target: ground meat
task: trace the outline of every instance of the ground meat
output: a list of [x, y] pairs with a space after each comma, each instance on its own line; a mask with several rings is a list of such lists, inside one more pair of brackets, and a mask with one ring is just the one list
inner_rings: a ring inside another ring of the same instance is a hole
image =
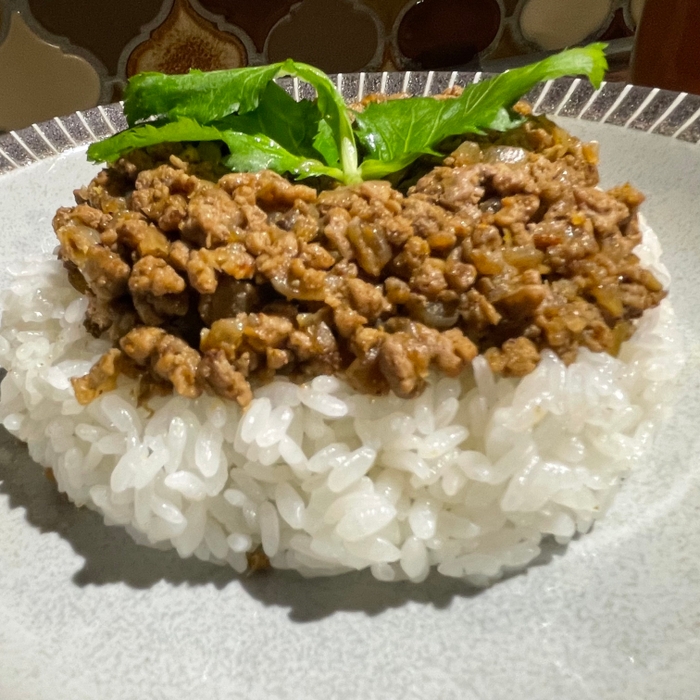
[[217, 289], [219, 277], [218, 273], [223, 273], [238, 280], [253, 278], [255, 270], [255, 259], [247, 253], [242, 243], [232, 243], [212, 250], [203, 248], [190, 252], [186, 267], [190, 284], [198, 292], [205, 294], [213, 294]]
[[200, 360], [200, 354], [181, 339], [167, 333], [163, 329], [146, 326], [138, 326], [127, 333], [120, 341], [121, 348], [126, 355], [142, 368], [151, 370], [157, 377], [169, 381], [177, 393], [194, 399], [201, 394], [201, 388], [196, 381], [196, 375]]
[[131, 272], [129, 266], [115, 253], [105, 248], [98, 246], [93, 246], [88, 252], [86, 261], [79, 268], [90, 289], [98, 298], [111, 299], [116, 299], [124, 295], [128, 288], [128, 280]]
[[346, 280], [346, 287], [349, 303], [351, 307], [366, 319], [365, 323], [369, 321], [373, 323], [379, 319], [384, 315], [391, 311], [392, 307], [384, 295], [382, 287], [378, 285], [373, 285], [356, 278], [350, 278]]
[[204, 353], [197, 369], [197, 380], [200, 386], [224, 398], [237, 401], [240, 405], [245, 406], [252, 400], [252, 392], [249, 384], [244, 375], [233, 367], [222, 350], [213, 350]]
[[198, 311], [202, 319], [207, 326], [211, 326], [213, 322], [220, 319], [234, 317], [241, 312], [249, 313], [260, 306], [260, 294], [257, 287], [249, 282], [240, 281], [228, 276], [223, 276], [218, 283], [214, 293], [200, 296]]
[[449, 376], [456, 377], [477, 354], [477, 347], [464, 336], [459, 329], [452, 329], [443, 333], [420, 324], [402, 319], [395, 319], [405, 321], [396, 325], [400, 330], [389, 334], [384, 338], [378, 351], [377, 359], [381, 373], [397, 396], [407, 398], [415, 395], [421, 391], [432, 365]]
[[85, 321], [85, 327], [92, 335], [98, 338], [107, 333], [111, 341], [117, 341], [139, 322], [139, 318], [132, 301], [125, 297], [115, 300], [107, 300], [89, 295], [89, 303]]
[[59, 209], [54, 220], [60, 254], [74, 287], [91, 298], [84, 323], [95, 336], [106, 334], [118, 347], [105, 355], [87, 376], [73, 382], [80, 402], [87, 402], [114, 385], [119, 371], [137, 368], [147, 382], [168, 385], [184, 396], [196, 397], [204, 391], [247, 405], [252, 397], [251, 383], [268, 381], [277, 373], [302, 379], [322, 373], [343, 374], [358, 390], [409, 397], [420, 393], [431, 370], [455, 377], [481, 352], [495, 373], [520, 377], [534, 370], [544, 349], [551, 349], [569, 364], [581, 347], [615, 354], [634, 329], [634, 321], [666, 295], [663, 287], [632, 253], [641, 238], [636, 212], [644, 197], [629, 184], [606, 191], [597, 188], [597, 148], [580, 142], [544, 118], [531, 116], [523, 106], [524, 125], [504, 134], [461, 142], [439, 165], [413, 165], [406, 185], [397, 190], [386, 180], [320, 190], [294, 183], [269, 171], [224, 174], [205, 152], [217, 146], [162, 146], [130, 153], [76, 193], [77, 207]]
[[181, 235], [185, 241], [198, 247], [211, 248], [225, 244], [237, 238], [237, 231], [244, 223], [244, 213], [239, 205], [223, 190], [215, 186], [211, 186], [201, 190], [189, 200], [186, 215], [180, 226]]
[[484, 354], [492, 370], [499, 375], [519, 377], [526, 375], [533, 371], [539, 362], [540, 354], [535, 344], [526, 337], [522, 336], [517, 338], [512, 338], [504, 342], [501, 348], [490, 347]]
[[89, 373], [82, 377], [72, 379], [71, 381], [77, 401], [82, 405], [88, 404], [105, 392], [115, 389], [120, 371], [119, 361], [122, 354], [119, 349], [114, 348], [105, 353], [91, 369]]
[[188, 310], [189, 302], [185, 281], [165, 260], [151, 256], [146, 256], [138, 260], [133, 266], [128, 285], [134, 306], [143, 323], [154, 325], [162, 323], [167, 318], [177, 316], [185, 316]]
[[151, 294], [155, 296], [163, 296], [167, 294], [175, 294], [185, 291], [185, 281], [179, 274], [162, 259], [151, 256], [146, 256], [139, 259], [133, 266], [129, 280], [129, 290], [132, 295], [145, 294]]
[[138, 258], [148, 256], [153, 256], [166, 259], [170, 251], [170, 242], [164, 233], [155, 226], [147, 222], [142, 216], [132, 212], [127, 212], [114, 218], [101, 236], [102, 243], [107, 245], [119, 244], [136, 253], [132, 257]]

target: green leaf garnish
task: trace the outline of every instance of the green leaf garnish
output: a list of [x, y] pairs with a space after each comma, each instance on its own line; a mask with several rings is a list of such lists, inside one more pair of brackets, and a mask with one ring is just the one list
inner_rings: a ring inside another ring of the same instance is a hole
[[[134, 149], [166, 142], [222, 141], [229, 149], [222, 162], [233, 171], [255, 171], [266, 168], [298, 178], [325, 175], [350, 185], [368, 179], [379, 179], [404, 169], [422, 155], [441, 156], [440, 146], [448, 137], [508, 130], [523, 120], [511, 111], [514, 104], [539, 82], [568, 75], [584, 75], [598, 88], [606, 70], [605, 45], [600, 43], [565, 51], [531, 65], [512, 70], [464, 89], [461, 97], [442, 100], [420, 97], [371, 104], [359, 113], [352, 113], [329, 78], [317, 68], [289, 60], [272, 65], [211, 72], [192, 71], [185, 75], [139, 74], [130, 80], [125, 93], [124, 111], [130, 128], [89, 147], [87, 157], [96, 162], [111, 162]], [[275, 78], [292, 75], [314, 86], [317, 99], [296, 101], [274, 82]], [[359, 163], [358, 144], [362, 147], [364, 159]]]
[[222, 140], [222, 131], [213, 126], [204, 126], [189, 118], [180, 118], [170, 122], [159, 125], [145, 124], [122, 131], [104, 140], [93, 143], [88, 147], [87, 154], [89, 159], [94, 162], [113, 162], [123, 155], [135, 149], [156, 145], [161, 143], [191, 141], [209, 141]]
[[337, 168], [329, 167], [319, 160], [290, 152], [281, 145], [268, 137], [240, 132], [215, 126], [200, 125], [191, 118], [183, 117], [169, 123], [158, 126], [143, 124], [124, 131], [103, 141], [92, 144], [88, 149], [88, 157], [95, 162], [112, 162], [132, 150], [162, 143], [175, 142], [223, 141], [232, 153], [224, 159], [230, 170], [254, 172], [268, 168], [280, 173], [289, 173], [298, 178], [326, 175], [335, 179], [342, 179], [343, 173]]
[[243, 114], [229, 116], [215, 122], [214, 125], [221, 129], [231, 130], [253, 135], [264, 134], [291, 152], [309, 157], [318, 158], [320, 154], [314, 147], [314, 141], [318, 132], [321, 119], [320, 111], [314, 102], [307, 100], [296, 101], [283, 89], [273, 82], [269, 82], [262, 94], [260, 102], [254, 110]]
[[281, 74], [281, 63], [267, 66], [205, 72], [193, 70], [183, 75], [168, 75], [152, 72], [138, 74], [129, 80], [124, 96], [124, 111], [129, 127], [155, 116], [173, 119], [188, 117], [202, 124], [210, 123], [235, 113], [243, 114], [256, 108], [262, 94], [269, 82]]
[[224, 164], [234, 172], [255, 172], [266, 169], [270, 169], [278, 173], [289, 173], [298, 179], [302, 179], [313, 176], [328, 176], [337, 180], [344, 180], [344, 173], [340, 169], [326, 165], [317, 159], [297, 155], [285, 149], [273, 140], [261, 135], [251, 135], [238, 132], [223, 132], [223, 139], [232, 153], [224, 159]]
[[447, 137], [466, 134], [481, 134], [488, 130], [505, 131], [519, 122], [507, 110], [539, 82], [564, 76], [581, 74], [588, 76], [596, 87], [601, 83], [607, 64], [603, 52], [604, 44], [594, 44], [589, 47], [569, 50], [549, 57], [537, 63], [508, 71], [493, 78], [466, 87], [460, 97], [453, 99], [437, 100], [427, 97], [418, 97], [405, 100], [393, 100], [369, 105], [364, 111], [356, 115], [356, 135], [370, 159], [401, 164], [414, 160], [423, 154], [434, 154], [437, 147]]

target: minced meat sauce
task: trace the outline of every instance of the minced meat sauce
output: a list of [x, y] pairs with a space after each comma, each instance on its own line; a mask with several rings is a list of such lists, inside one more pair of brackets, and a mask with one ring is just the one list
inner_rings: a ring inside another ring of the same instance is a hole
[[543, 117], [530, 117], [521, 128], [504, 135], [462, 142], [441, 164], [414, 174], [412, 185], [395, 189], [387, 180], [317, 188], [291, 182], [272, 172], [223, 174], [208, 156], [211, 145], [158, 147], [128, 154], [76, 193], [77, 207], [59, 209], [54, 220], [61, 256], [74, 287], [90, 297], [85, 326], [94, 336], [108, 336], [114, 344], [86, 376], [72, 381], [78, 401], [84, 405], [115, 385], [120, 372], [139, 377], [142, 396], [161, 389], [194, 398], [206, 392], [247, 405], [252, 397], [251, 384], [268, 381], [279, 372], [299, 380], [321, 374], [342, 374], [358, 391], [412, 397], [420, 392], [432, 368], [454, 378], [481, 352], [497, 374], [520, 377], [535, 369], [543, 349], [551, 349], [568, 364], [575, 360], [579, 346], [614, 354], [634, 330], [633, 320], [666, 296], [662, 286], [631, 251], [641, 241], [636, 211], [644, 197], [628, 184], [605, 191], [598, 189], [597, 150], [593, 144], [584, 144]]

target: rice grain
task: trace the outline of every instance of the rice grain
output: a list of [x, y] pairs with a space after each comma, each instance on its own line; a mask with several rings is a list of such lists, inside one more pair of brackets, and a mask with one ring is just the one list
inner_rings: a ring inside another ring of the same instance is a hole
[[[304, 575], [330, 575], [368, 567], [380, 581], [424, 580], [431, 568], [482, 586], [536, 558], [542, 537], [552, 536], [562, 543], [587, 530], [605, 513], [624, 478], [645, 458], [660, 422], [668, 417], [674, 382], [683, 366], [684, 357], [670, 301], [645, 313], [634, 336], [622, 346], [619, 358], [580, 350], [578, 360], [567, 367], [551, 352], [544, 352], [537, 370], [521, 380], [496, 378], [482, 356], [459, 378], [429, 376], [426, 390], [416, 399], [359, 395], [338, 377], [320, 376], [301, 386], [281, 376], [258, 388], [248, 409], [205, 395], [194, 401], [175, 396], [151, 398], [149, 408], [137, 407], [134, 381], [121, 376], [117, 388], [84, 408], [74, 398], [69, 379], [85, 373], [110, 344], [90, 337], [80, 325], [87, 301], [71, 288], [58, 261], [46, 257], [15, 271], [15, 280], [2, 296], [3, 315], [0, 324], [0, 362], [8, 371], [1, 388], [0, 423], [27, 443], [33, 460], [54, 470], [59, 489], [76, 502], [100, 511], [108, 523], [123, 525], [139, 542], [175, 547], [179, 553], [246, 569], [246, 555], [260, 546], [275, 566], [297, 569]], [[654, 234], [644, 226], [644, 244], [637, 252], [660, 280], [669, 281]]]

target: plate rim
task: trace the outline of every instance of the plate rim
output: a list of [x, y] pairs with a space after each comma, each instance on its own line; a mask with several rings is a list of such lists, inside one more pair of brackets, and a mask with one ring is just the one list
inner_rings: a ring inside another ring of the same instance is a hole
[[[650, 133], [694, 144], [700, 143], [700, 95], [605, 80], [595, 90], [588, 79], [565, 77], [538, 84], [526, 97], [532, 104], [535, 112], [563, 116]], [[60, 116], [0, 135], [0, 176], [87, 145], [127, 127], [121, 101]], [[470, 71], [386, 71], [332, 74], [332, 79], [348, 102], [357, 101], [370, 92], [407, 92], [413, 95], [433, 95], [452, 85], [466, 85], [496, 74]], [[300, 80], [286, 78], [279, 81], [292, 95], [299, 97]]]

